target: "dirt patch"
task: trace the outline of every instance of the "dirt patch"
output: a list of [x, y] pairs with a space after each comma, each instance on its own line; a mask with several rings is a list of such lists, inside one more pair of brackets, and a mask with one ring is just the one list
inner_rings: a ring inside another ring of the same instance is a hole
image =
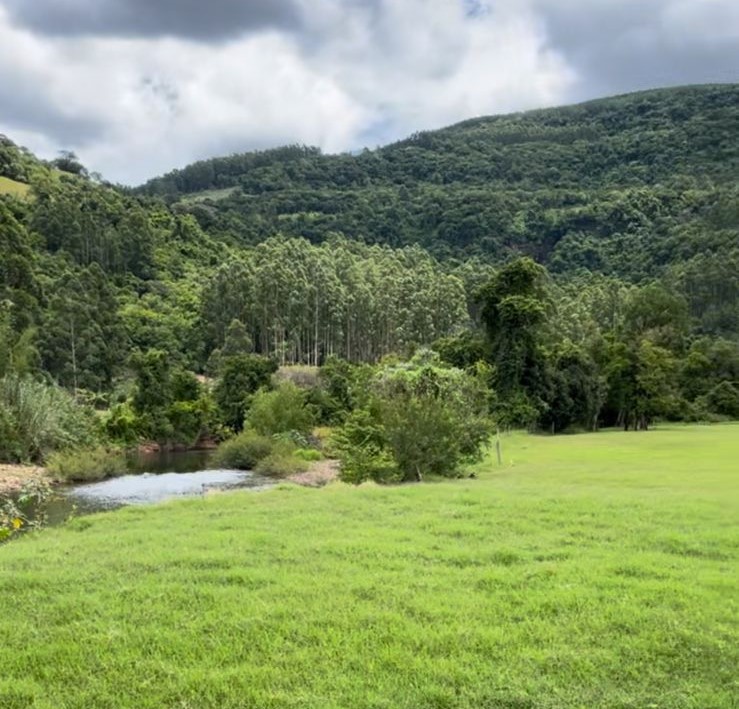
[[0, 496], [6, 496], [18, 492], [26, 482], [45, 478], [46, 474], [43, 468], [35, 466], [26, 466], [20, 465], [0, 464]]
[[311, 487], [321, 487], [337, 479], [339, 471], [339, 462], [336, 460], [320, 460], [312, 463], [309, 469], [305, 472], [289, 476], [287, 479], [292, 482], [301, 485]]

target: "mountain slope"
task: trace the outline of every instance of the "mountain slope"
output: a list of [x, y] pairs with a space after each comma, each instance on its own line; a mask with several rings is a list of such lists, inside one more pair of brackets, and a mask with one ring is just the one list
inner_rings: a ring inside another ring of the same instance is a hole
[[395, 246], [416, 243], [443, 257], [479, 255], [496, 262], [520, 253], [530, 254], [555, 271], [571, 272], [583, 268], [637, 280], [661, 275], [677, 263], [687, 263], [706, 251], [731, 253], [737, 241], [736, 188], [739, 171], [739, 85], [714, 85], [657, 90], [598, 100], [574, 106], [470, 120], [438, 131], [419, 133], [406, 140], [357, 155], [322, 155], [318, 149], [294, 146], [203, 161], [148, 182], [140, 191], [166, 197], [177, 211], [193, 213], [207, 233], [239, 243], [255, 243], [277, 232], [321, 242], [332, 231], [370, 242]]

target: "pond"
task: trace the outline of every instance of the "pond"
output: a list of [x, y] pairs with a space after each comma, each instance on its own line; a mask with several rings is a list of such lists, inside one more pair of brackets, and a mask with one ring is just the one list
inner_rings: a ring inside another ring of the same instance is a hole
[[33, 518], [45, 513], [47, 524], [53, 525], [60, 524], [72, 516], [114, 509], [127, 505], [152, 504], [175, 498], [198, 496], [213, 490], [249, 489], [260, 490], [273, 486], [275, 481], [247, 471], [217, 469], [209, 466], [210, 451], [187, 451], [183, 452], [169, 452], [139, 453], [129, 459], [130, 474], [93, 483], [69, 485], [56, 488], [53, 497], [45, 503], [42, 508], [28, 511]]

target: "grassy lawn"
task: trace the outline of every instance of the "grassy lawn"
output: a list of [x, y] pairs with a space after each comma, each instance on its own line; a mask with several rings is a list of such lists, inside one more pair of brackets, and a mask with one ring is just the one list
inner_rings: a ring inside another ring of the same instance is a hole
[[209, 200], [217, 201], [228, 197], [237, 189], [234, 187], [228, 187], [228, 188], [204, 190], [200, 192], [182, 196], [179, 203], [186, 205], [190, 205], [200, 203]]
[[16, 181], [6, 177], [0, 176], [0, 194], [9, 194], [16, 197], [21, 198], [27, 197], [30, 191], [30, 186], [26, 184]]
[[217, 495], [150, 508], [134, 508], [75, 520], [65, 528], [47, 530], [0, 547], [0, 708], [290, 707], [323, 709], [616, 707], [669, 709], [736, 707], [739, 694], [737, 604], [739, 425], [551, 437], [505, 436], [501, 469], [490, 459], [478, 467], [478, 479], [391, 488], [331, 486], [320, 491], [287, 486], [268, 492]]

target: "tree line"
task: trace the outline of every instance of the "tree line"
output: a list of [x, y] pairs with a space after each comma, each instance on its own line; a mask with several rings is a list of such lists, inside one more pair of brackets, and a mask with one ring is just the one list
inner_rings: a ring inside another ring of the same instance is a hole
[[[146, 438], [189, 443], [205, 432], [219, 437], [243, 427], [258, 390], [270, 387], [277, 367], [294, 364], [320, 368], [319, 383], [304, 395], [318, 421], [333, 423], [381, 410], [397, 418], [397, 411], [385, 398], [389, 390], [406, 397], [410, 411], [428, 392], [413, 388], [430, 379], [442, 388], [455, 380], [450, 367], [485, 381], [487, 413], [500, 424], [557, 432], [613, 425], [646, 428], [656, 419], [703, 420], [739, 417], [738, 393], [739, 274], [736, 200], [728, 187], [715, 183], [731, 163], [714, 164], [728, 148], [709, 130], [700, 154], [670, 157], [669, 167], [690, 165], [701, 185], [678, 193], [676, 184], [623, 186], [592, 202], [591, 178], [552, 197], [540, 192], [522, 213], [509, 191], [479, 190], [464, 180], [477, 169], [462, 160], [463, 171], [445, 185], [391, 184], [392, 170], [422, 170], [421, 155], [451, 141], [459, 149], [458, 131], [494, 135], [499, 146], [545, 145], [554, 134], [563, 149], [602, 132], [633, 147], [646, 120], [667, 131], [676, 119], [679, 102], [648, 96], [576, 110], [465, 124], [447, 133], [417, 136], [382, 153], [384, 165], [367, 183], [343, 156], [345, 183], [379, 188], [368, 203], [355, 202], [364, 225], [377, 225], [376, 235], [366, 240], [326, 231], [317, 212], [310, 238], [293, 235], [291, 218], [259, 222], [267, 237], [254, 240], [245, 226], [211, 204], [200, 205], [215, 221], [208, 227], [193, 208], [104, 184], [67, 155], [50, 165], [0, 138], [0, 176], [29, 189], [0, 194], [0, 421], [5, 458], [43, 458], [53, 441], [90, 441], [98, 434], [124, 442]], [[430, 190], [414, 219], [449, 219], [448, 230], [462, 239], [467, 216], [502, 219], [491, 233], [490, 252], [471, 256], [440, 244], [431, 221], [416, 222], [419, 232], [432, 234], [426, 244], [401, 236], [405, 217], [395, 212], [390, 192], [408, 209], [417, 190]], [[307, 180], [308, 161], [324, 160], [314, 151], [293, 148], [250, 162], [252, 172], [280, 165], [294, 183]], [[573, 218], [543, 264], [521, 253], [518, 243], [543, 244], [530, 225], [562, 225], [560, 206]], [[696, 109], [706, 105], [716, 127], [727, 117], [722, 89], [690, 91], [688, 131], [696, 130]], [[31, 402], [54, 402], [58, 417], [35, 416]], [[330, 210], [340, 220], [352, 211], [339, 200]], [[386, 430], [379, 456], [391, 455], [392, 437]], [[353, 421], [359, 432], [380, 424], [371, 419]], [[446, 188], [458, 191], [459, 204], [443, 201]], [[25, 428], [34, 420], [47, 432], [36, 437]], [[362, 390], [373, 391], [373, 403], [362, 399]], [[589, 129], [577, 126], [592, 112]], [[402, 365], [418, 354], [419, 366]], [[383, 376], [397, 382], [388, 390]], [[611, 266], [598, 259], [608, 252]]]

